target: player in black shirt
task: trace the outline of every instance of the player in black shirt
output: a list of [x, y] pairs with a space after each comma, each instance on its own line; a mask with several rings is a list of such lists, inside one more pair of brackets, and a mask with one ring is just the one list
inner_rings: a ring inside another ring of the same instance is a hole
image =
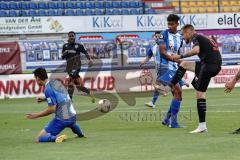
[[67, 63], [66, 70], [69, 76], [67, 80], [67, 87], [71, 100], [74, 92], [74, 85], [76, 85], [76, 88], [80, 91], [82, 91], [86, 93], [91, 96], [93, 104], [95, 101], [95, 99], [91, 91], [85, 87], [80, 83], [80, 78], [79, 73], [81, 69], [81, 63], [80, 54], [83, 53], [87, 58], [89, 67], [91, 67], [93, 63], [91, 59], [83, 45], [75, 42], [75, 32], [72, 31], [68, 33], [68, 43], [66, 43], [63, 45], [62, 54], [62, 59], [66, 59]]
[[[211, 78], [215, 76], [220, 72], [221, 68], [222, 60], [221, 55], [219, 51], [217, 43], [215, 39], [208, 38], [204, 36], [197, 34], [194, 29], [193, 25], [186, 24], [182, 29], [183, 39], [188, 43], [192, 43], [193, 45], [191, 50], [186, 53], [182, 55], [174, 55], [173, 58], [180, 61], [180, 65], [176, 73], [171, 81], [172, 85], [176, 85], [182, 78], [187, 70], [195, 72], [195, 76], [192, 82], [192, 84], [196, 91], [197, 99], [197, 106], [199, 119], [199, 123], [198, 128], [190, 133], [200, 133], [207, 132], [206, 121], [205, 122], [206, 112], [206, 98], [205, 93], [208, 87]], [[198, 55], [200, 62], [183, 61], [180, 59], [188, 57]]]

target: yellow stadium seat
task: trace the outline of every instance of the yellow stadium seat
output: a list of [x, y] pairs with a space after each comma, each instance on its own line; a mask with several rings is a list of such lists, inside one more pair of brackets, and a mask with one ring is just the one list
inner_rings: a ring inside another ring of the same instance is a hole
[[240, 10], [240, 8], [238, 7], [232, 7], [232, 12], [239, 12]]
[[189, 7], [197, 7], [197, 3], [194, 1], [190, 1], [189, 3]]
[[206, 4], [202, 1], [198, 1], [197, 4], [198, 7], [204, 7], [205, 5]]
[[213, 4], [213, 6], [216, 6], [214, 7], [218, 6], [218, 1], [214, 1]]
[[230, 5], [233, 6], [238, 6], [238, 1], [232, 0], [231, 2], [230, 0]]
[[206, 13], [207, 9], [206, 7], [201, 7], [198, 9], [199, 13]]
[[214, 6], [213, 2], [211, 1], [206, 1], [205, 4], [206, 7], [210, 7]]
[[182, 3], [181, 1], [181, 6], [184, 7], [189, 7], [189, 3], [184, 1]]
[[217, 8], [215, 7], [208, 7], [207, 10], [208, 13], [213, 13], [217, 12]]
[[224, 12], [231, 12], [231, 10], [232, 12], [231, 7], [223, 7], [222, 10]]
[[222, 6], [229, 6], [232, 5], [228, 2], [230, 1], [222, 1]]
[[196, 7], [191, 7], [190, 10], [191, 13], [198, 13], [198, 8]]
[[182, 13], [190, 13], [190, 8], [184, 7], [182, 9]]
[[179, 6], [179, 2], [175, 1], [173, 1], [172, 4], [172, 6], [177, 7]]

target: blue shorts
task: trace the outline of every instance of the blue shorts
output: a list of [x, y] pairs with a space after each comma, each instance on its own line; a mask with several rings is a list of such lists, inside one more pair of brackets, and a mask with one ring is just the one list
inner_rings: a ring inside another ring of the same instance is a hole
[[[156, 81], [164, 85], [170, 85], [172, 79], [176, 72], [177, 71], [170, 70], [166, 68], [160, 68], [162, 69], [158, 69], [157, 74], [157, 76]], [[181, 87], [185, 84], [183, 80], [180, 80], [179, 83], [180, 87]]]
[[71, 128], [72, 128], [73, 124], [74, 126], [76, 122], [76, 117], [74, 117], [70, 119], [66, 120], [61, 120], [54, 117], [45, 127], [46, 128], [44, 128], [47, 133], [49, 133], [54, 136], [58, 135], [61, 131], [68, 127]]

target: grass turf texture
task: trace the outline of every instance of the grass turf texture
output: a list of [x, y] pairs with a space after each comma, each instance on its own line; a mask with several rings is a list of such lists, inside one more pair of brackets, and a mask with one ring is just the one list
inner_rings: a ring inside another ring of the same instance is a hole
[[[240, 126], [240, 104], [239, 100], [240, 88], [236, 88], [230, 95], [225, 94], [222, 89], [209, 89], [207, 94], [208, 100], [207, 99], [208, 110], [207, 117], [209, 133], [194, 135], [187, 133], [196, 127], [198, 123], [195, 95], [193, 90], [185, 90], [183, 94], [183, 101], [179, 121], [187, 127], [180, 129], [170, 129], [161, 125], [160, 120], [153, 120], [142, 117], [150, 113], [157, 114], [161, 111], [166, 112], [171, 96], [164, 97], [160, 97], [157, 103], [157, 107], [153, 110], [144, 106], [144, 102], [148, 102], [151, 98], [152, 93], [137, 93], [140, 94], [145, 94], [149, 97], [143, 98], [137, 98], [137, 104], [134, 106], [129, 106], [120, 99], [119, 105], [114, 111], [96, 119], [79, 123], [88, 138], [84, 139], [79, 139], [74, 136], [68, 128], [62, 132], [68, 135], [69, 139], [61, 144], [50, 143], [38, 144], [33, 142], [38, 133], [44, 126], [50, 120], [51, 116], [46, 117], [35, 120], [28, 120], [24, 118], [25, 113], [29, 112], [42, 110], [46, 107], [45, 103], [41, 104], [37, 104], [33, 98], [27, 99], [16, 99], [0, 100], [0, 159], [3, 160], [45, 160], [52, 159], [65, 160], [80, 159], [87, 160], [102, 159], [106, 160], [109, 159], [113, 160], [126, 159], [136, 160], [143, 159], [155, 160], [163, 159], [200, 160], [239, 159], [240, 154], [239, 150], [240, 146], [240, 135], [233, 135], [228, 133]], [[94, 108], [90, 101], [89, 97], [78, 96], [74, 98], [75, 107], [79, 112]], [[141, 117], [136, 117], [139, 113]], [[130, 98], [132, 94], [128, 94]]]

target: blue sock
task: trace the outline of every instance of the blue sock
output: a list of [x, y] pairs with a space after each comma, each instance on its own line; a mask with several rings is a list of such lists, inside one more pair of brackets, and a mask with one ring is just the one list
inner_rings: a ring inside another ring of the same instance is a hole
[[173, 99], [171, 103], [171, 123], [176, 124], [177, 124], [177, 117], [180, 107], [181, 101], [174, 99]]
[[158, 98], [159, 94], [159, 92], [158, 91], [154, 91], [153, 100], [152, 98], [152, 102], [155, 106], [155, 104]]
[[41, 142], [55, 142], [56, 138], [56, 136], [53, 136], [49, 134], [39, 137], [38, 141]]
[[73, 132], [74, 133], [78, 135], [79, 137], [83, 137], [84, 135], [81, 130], [79, 126], [75, 123], [75, 124], [72, 125], [71, 128]]

